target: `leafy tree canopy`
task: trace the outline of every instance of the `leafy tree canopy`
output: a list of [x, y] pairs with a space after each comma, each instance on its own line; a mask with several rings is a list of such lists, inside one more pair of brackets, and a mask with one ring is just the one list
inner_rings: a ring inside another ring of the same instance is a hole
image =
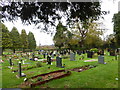
[[66, 37], [66, 36], [65, 32], [67, 31], [67, 28], [65, 26], [64, 27], [60, 21], [56, 28], [56, 32], [54, 37], [53, 40], [55, 44], [55, 46], [59, 47], [60, 48], [64, 46], [66, 39], [65, 41]]
[[117, 41], [118, 46], [120, 46], [120, 12], [116, 13], [118, 14], [114, 14], [113, 18], [114, 26], [115, 37]]
[[101, 11], [101, 7], [100, 2], [9, 2], [9, 3], [5, 5], [1, 5], [2, 9], [1, 13], [3, 22], [5, 20], [13, 21], [20, 17], [23, 23], [30, 24], [32, 23], [37, 24], [41, 22], [42, 22], [46, 25], [55, 25], [55, 21], [60, 19], [65, 16], [67, 19], [67, 23], [68, 25], [71, 21], [73, 22], [77, 20], [79, 20], [86, 23], [87, 21], [87, 19], [97, 20], [102, 14], [106, 14], [106, 11]]
[[12, 41], [10, 37], [10, 33], [6, 26], [2, 23], [0, 23], [2, 28], [2, 49], [12, 48], [11, 47], [13, 46]]

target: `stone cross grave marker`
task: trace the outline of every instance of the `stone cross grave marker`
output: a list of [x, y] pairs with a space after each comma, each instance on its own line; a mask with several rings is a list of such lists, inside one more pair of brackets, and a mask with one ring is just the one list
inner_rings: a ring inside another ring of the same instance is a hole
[[98, 56], [98, 63], [104, 64], [104, 56]]
[[59, 67], [64, 68], [62, 65], [62, 58], [58, 56], [56, 58], [56, 67]]
[[71, 52], [70, 55], [70, 59], [71, 61], [75, 61], [75, 53]]

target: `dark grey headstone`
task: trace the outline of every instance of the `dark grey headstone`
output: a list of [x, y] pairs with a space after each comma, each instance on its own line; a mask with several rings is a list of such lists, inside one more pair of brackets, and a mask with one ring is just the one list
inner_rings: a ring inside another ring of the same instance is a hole
[[115, 50], [110, 50], [110, 56], [115, 56], [116, 52], [115, 54]]
[[43, 58], [46, 58], [46, 53], [43, 53]]
[[62, 67], [60, 68], [64, 67], [62, 65], [62, 58], [58, 56], [56, 58], [56, 67]]
[[120, 48], [119, 48], [117, 49], [116, 50], [116, 55], [120, 55]]
[[48, 64], [52, 65], [51, 64], [51, 58], [48, 54], [47, 59]]
[[87, 58], [92, 58], [93, 56], [93, 52], [89, 51], [87, 51]]
[[104, 56], [100, 55], [102, 56], [98, 56], [98, 63], [104, 64]]
[[71, 61], [75, 61], [75, 53], [70, 53], [70, 59]]

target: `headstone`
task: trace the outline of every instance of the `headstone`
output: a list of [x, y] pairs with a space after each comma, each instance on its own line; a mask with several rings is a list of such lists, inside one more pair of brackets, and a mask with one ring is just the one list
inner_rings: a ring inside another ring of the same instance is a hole
[[81, 51], [77, 51], [77, 54], [80, 55], [81, 55]]
[[89, 51], [87, 51], [87, 58], [92, 58], [93, 54], [93, 52]]
[[63, 68], [65, 66], [62, 66], [62, 58], [58, 56], [56, 58], [56, 67], [60, 67]]
[[32, 57], [33, 62], [34, 60], [34, 56], [35, 56], [33, 52]]
[[100, 55], [104, 55], [104, 50], [101, 50], [100, 53]]
[[52, 58], [54, 58], [54, 54], [52, 54]]
[[84, 49], [82, 53], [85, 54], [85, 53]]
[[110, 50], [110, 56], [115, 56], [115, 50]]
[[40, 55], [40, 51], [38, 51], [39, 56]]
[[9, 61], [11, 67], [12, 65], [12, 59], [10, 57]]
[[110, 49], [108, 47], [107, 51], [110, 52]]
[[46, 58], [46, 53], [43, 53], [43, 58]]
[[118, 48], [116, 52], [119, 56], [120, 54], [120, 48]]
[[48, 54], [47, 59], [48, 64], [52, 65], [51, 64], [51, 58]]
[[98, 63], [104, 64], [104, 56], [98, 56]]
[[75, 61], [75, 53], [71, 52], [70, 55], [70, 59], [71, 61]]

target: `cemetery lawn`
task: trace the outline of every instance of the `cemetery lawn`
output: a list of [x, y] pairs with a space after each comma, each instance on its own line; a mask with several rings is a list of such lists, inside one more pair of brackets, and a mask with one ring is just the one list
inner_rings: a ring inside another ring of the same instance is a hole
[[[34, 67], [27, 70], [22, 71], [23, 74], [24, 72], [27, 76], [26, 77], [22, 77], [19, 79], [15, 76], [18, 75], [18, 72], [13, 73], [11, 72], [12, 70], [8, 68], [9, 64], [8, 60], [4, 57], [1, 58], [4, 60], [4, 63], [2, 63], [2, 88], [23, 88], [18, 86], [24, 82], [24, 78], [28, 78], [37, 75], [50, 72], [53, 71], [66, 69], [70, 69], [83, 66], [86, 65], [97, 65], [97, 67], [86, 70], [82, 72], [79, 72], [71, 71], [71, 75], [66, 77], [54, 80], [51, 81], [42, 85], [34, 87], [37, 88], [118, 88], [118, 80], [115, 79], [118, 78], [118, 61], [113, 59], [115, 59], [115, 57], [113, 56], [105, 56], [105, 62], [107, 62], [107, 64], [98, 64], [98, 61], [90, 62], [84, 62], [85, 59], [86, 60], [90, 60], [90, 58], [85, 57], [84, 60], [80, 60], [79, 61], [80, 56], [78, 55], [76, 55], [76, 61], [70, 61], [69, 58], [63, 59], [63, 64], [65, 64], [65, 68], [60, 68], [56, 67], [56, 62], [52, 62], [52, 65], [47, 65], [46, 63], [42, 63], [41, 61], [42, 67]], [[36, 61], [32, 61], [28, 60], [25, 62], [32, 62], [28, 65], [30, 66], [33, 65], [33, 67], [36, 63]], [[92, 58], [92, 59], [96, 59], [97, 61], [97, 57]], [[29, 86], [24, 87], [27, 88], [29, 88]], [[48, 68], [49, 66], [50, 68], [50, 69]], [[17, 68], [17, 63], [16, 66]]]

